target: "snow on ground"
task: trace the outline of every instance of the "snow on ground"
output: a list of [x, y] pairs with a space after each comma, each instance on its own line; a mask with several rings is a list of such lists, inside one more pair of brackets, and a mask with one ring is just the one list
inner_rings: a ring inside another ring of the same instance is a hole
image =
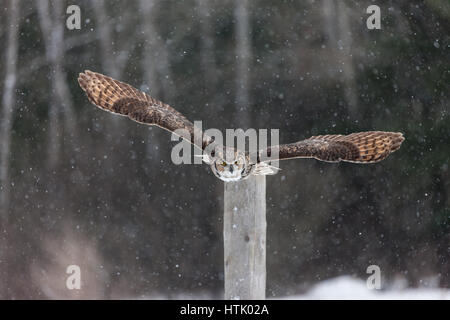
[[410, 288], [402, 289], [380, 290], [371, 290], [367, 288], [365, 281], [347, 276], [343, 276], [323, 281], [313, 287], [304, 294], [284, 297], [282, 299], [296, 300], [300, 299], [315, 300], [351, 299], [374, 300], [378, 299], [393, 300], [450, 300], [450, 290], [438, 288]]
[[[342, 276], [325, 280], [313, 286], [303, 294], [280, 297], [267, 297], [267, 299], [294, 300], [354, 300], [358, 299], [363, 300], [450, 300], [450, 289], [446, 289], [434, 287], [412, 288], [405, 288], [405, 283], [401, 281], [389, 284], [389, 289], [375, 290], [368, 289], [365, 281], [360, 279], [349, 276]], [[203, 292], [182, 292], [168, 296], [163, 294], [145, 295], [138, 297], [129, 297], [126, 299], [163, 300], [196, 300], [223, 299], [223, 293], [219, 293], [212, 295], [211, 292], [205, 291]], [[428, 282], [432, 285], [432, 280]]]

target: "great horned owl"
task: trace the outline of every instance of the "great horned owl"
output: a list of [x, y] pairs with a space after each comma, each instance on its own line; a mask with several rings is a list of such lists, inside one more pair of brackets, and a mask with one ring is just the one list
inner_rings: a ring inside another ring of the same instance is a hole
[[[378, 162], [384, 159], [391, 153], [399, 149], [404, 140], [403, 133], [378, 131], [369, 131], [343, 135], [327, 135], [315, 136], [298, 142], [269, 147], [265, 150], [261, 150], [253, 156], [246, 152], [223, 146], [216, 146], [215, 151], [208, 155], [203, 157], [204, 162], [209, 164], [214, 174], [220, 179], [226, 182], [238, 181], [247, 178], [252, 175], [262, 175], [273, 174], [277, 172], [277, 168], [271, 166], [268, 162], [263, 160], [262, 155], [267, 155], [274, 161], [273, 155], [277, 155], [279, 160], [298, 158], [314, 158], [321, 161], [334, 162], [344, 161], [364, 164]], [[190, 135], [189, 141], [202, 150], [214, 143], [212, 139], [199, 130], [187, 118], [170, 106], [157, 100], [127, 84], [95, 72], [87, 71], [79, 75], [78, 82], [93, 104], [105, 110], [128, 117], [137, 122], [149, 125], [156, 125], [171, 132], [181, 129], [187, 130]], [[201, 142], [195, 141], [194, 136], [202, 136]]]

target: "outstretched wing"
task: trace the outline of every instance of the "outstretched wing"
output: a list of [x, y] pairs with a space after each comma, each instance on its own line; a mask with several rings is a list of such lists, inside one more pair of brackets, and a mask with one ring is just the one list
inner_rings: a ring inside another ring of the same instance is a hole
[[[89, 100], [95, 105], [110, 112], [128, 117], [137, 122], [149, 125], [156, 125], [171, 132], [181, 129], [184, 129], [186, 133], [189, 132], [189, 137], [181, 136], [201, 149], [204, 149], [207, 145], [211, 143], [211, 138], [203, 134], [201, 130], [197, 128], [185, 117], [173, 108], [166, 104], [153, 98], [148, 95], [129, 85], [98, 73], [87, 70], [83, 73], [79, 73], [78, 81], [81, 87], [86, 93]], [[194, 136], [199, 138], [197, 139], [201, 141], [194, 141]]]
[[[330, 135], [314, 136], [308, 139], [294, 143], [270, 147], [265, 151], [268, 157], [279, 152], [279, 160], [297, 158], [314, 158], [321, 161], [334, 162], [344, 161], [358, 163], [373, 163], [378, 162], [384, 159], [391, 153], [399, 149], [404, 139], [402, 133], [375, 131], [369, 131], [344, 135]], [[264, 161], [264, 150], [259, 152], [258, 161]]]

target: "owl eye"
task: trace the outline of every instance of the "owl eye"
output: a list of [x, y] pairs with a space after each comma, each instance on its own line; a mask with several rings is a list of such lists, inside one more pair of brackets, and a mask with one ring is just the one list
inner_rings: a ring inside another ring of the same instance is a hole
[[225, 166], [228, 164], [224, 161], [223, 160], [221, 165], [225, 167]]
[[237, 160], [233, 163], [236, 165], [238, 165], [238, 161]]

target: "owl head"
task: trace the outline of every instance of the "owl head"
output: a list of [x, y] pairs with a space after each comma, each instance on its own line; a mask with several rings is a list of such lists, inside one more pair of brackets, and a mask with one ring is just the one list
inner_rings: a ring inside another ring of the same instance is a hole
[[243, 153], [232, 150], [232, 154], [229, 152], [225, 152], [219, 156], [215, 157], [210, 164], [213, 172], [218, 178], [226, 182], [233, 182], [241, 180], [247, 178], [251, 173], [253, 167], [250, 163], [248, 157]]

